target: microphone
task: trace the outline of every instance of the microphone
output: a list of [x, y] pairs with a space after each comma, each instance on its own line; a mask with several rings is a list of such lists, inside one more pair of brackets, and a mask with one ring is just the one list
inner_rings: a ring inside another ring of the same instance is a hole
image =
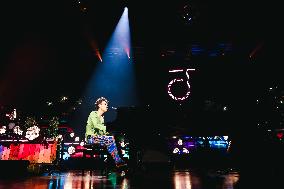
[[111, 107], [111, 109], [116, 110], [117, 110], [117, 107]]

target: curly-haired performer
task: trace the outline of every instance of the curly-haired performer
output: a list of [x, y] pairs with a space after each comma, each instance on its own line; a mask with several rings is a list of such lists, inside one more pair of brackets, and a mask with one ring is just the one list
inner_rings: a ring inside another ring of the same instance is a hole
[[103, 145], [106, 145], [108, 151], [114, 160], [117, 167], [118, 167], [122, 166], [127, 164], [123, 161], [119, 155], [115, 141], [114, 136], [109, 135], [108, 131], [107, 133], [106, 131], [106, 127], [104, 123], [104, 118], [103, 114], [108, 111], [108, 102], [109, 102], [105, 97], [101, 97], [96, 100], [95, 105], [96, 111], [93, 111], [89, 114], [86, 127], [86, 131], [85, 135], [87, 143], [91, 144], [95, 143], [99, 143]]

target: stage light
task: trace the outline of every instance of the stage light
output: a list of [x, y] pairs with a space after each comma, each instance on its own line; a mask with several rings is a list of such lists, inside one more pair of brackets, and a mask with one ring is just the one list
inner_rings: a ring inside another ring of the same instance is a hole
[[45, 103], [49, 106], [53, 105], [53, 103], [48, 101], [48, 102]]
[[[169, 82], [168, 86], [168, 90], [167, 91], [169, 96], [176, 101], [183, 101], [188, 98], [191, 92], [190, 89], [190, 85], [189, 81], [190, 77], [189, 72], [194, 71], [196, 70], [194, 69], [172, 69], [174, 70], [169, 70], [169, 73], [173, 73], [182, 74], [185, 70], [186, 79], [180, 78], [183, 76], [176, 76], [179, 78], [175, 78]], [[172, 90], [174, 83], [177, 86], [182, 86], [184, 85], [186, 89], [187, 90], [183, 92], [186, 93], [178, 97], [177, 95], [173, 94]]]
[[6, 126], [2, 126], [2, 128], [0, 128], [0, 134], [4, 134], [6, 131]]
[[23, 134], [23, 130], [20, 130], [22, 129], [18, 126], [16, 126], [13, 128], [13, 132], [16, 134], [21, 135]]
[[34, 127], [29, 127], [26, 132], [26, 136], [25, 137], [30, 140], [33, 140], [39, 136], [40, 128], [36, 126], [32, 126]]
[[189, 151], [185, 148], [183, 148], [183, 153], [189, 153]]
[[75, 147], [71, 146], [69, 147], [68, 148], [68, 154], [70, 154], [70, 155], [74, 153], [75, 153]]
[[[109, 41], [103, 51], [102, 56], [103, 64], [96, 64], [96, 67], [92, 77], [90, 79], [89, 83], [86, 87], [86, 91], [82, 94], [83, 98], [89, 100], [88, 104], [92, 104], [91, 100], [92, 101], [100, 96], [104, 96], [110, 100], [113, 107], [132, 106], [138, 105], [139, 101], [137, 93], [138, 92], [136, 82], [134, 66], [132, 63], [132, 55], [130, 29], [129, 25], [128, 12], [128, 8], [125, 6], [122, 14]], [[109, 111], [105, 116], [105, 122], [109, 122], [113, 121], [116, 117], [117, 111]]]
[[182, 145], [183, 143], [183, 142], [180, 138], [178, 141], [178, 145]]
[[282, 140], [283, 136], [283, 134], [284, 133], [280, 132], [276, 134], [276, 135], [279, 140]]
[[179, 155], [180, 151], [178, 148], [175, 148], [173, 151], [174, 154], [177, 154], [178, 153]]

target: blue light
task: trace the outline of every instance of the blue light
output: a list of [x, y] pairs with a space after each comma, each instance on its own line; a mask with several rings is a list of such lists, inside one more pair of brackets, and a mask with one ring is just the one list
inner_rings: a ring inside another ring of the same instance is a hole
[[[136, 82], [134, 70], [134, 66], [131, 57], [131, 47], [130, 32], [128, 16], [128, 9], [126, 6], [122, 15], [115, 29], [115, 30], [104, 51], [102, 54], [102, 62], [98, 62], [95, 70], [91, 78], [87, 87], [86, 93], [84, 95], [89, 104], [93, 104], [94, 100], [99, 97], [102, 96], [106, 97], [110, 102], [109, 106], [117, 107], [121, 107], [128, 106], [126, 107], [134, 106], [138, 105]], [[117, 111], [108, 111], [105, 115], [105, 122], [110, 122], [115, 120]]]

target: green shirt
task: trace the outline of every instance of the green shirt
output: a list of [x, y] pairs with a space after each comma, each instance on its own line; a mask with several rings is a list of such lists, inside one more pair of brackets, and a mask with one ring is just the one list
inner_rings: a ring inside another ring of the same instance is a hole
[[99, 116], [97, 111], [92, 111], [89, 115], [87, 122], [86, 129], [85, 137], [87, 138], [88, 135], [105, 135], [106, 133], [106, 126], [104, 124], [104, 119], [100, 119], [102, 118]]

